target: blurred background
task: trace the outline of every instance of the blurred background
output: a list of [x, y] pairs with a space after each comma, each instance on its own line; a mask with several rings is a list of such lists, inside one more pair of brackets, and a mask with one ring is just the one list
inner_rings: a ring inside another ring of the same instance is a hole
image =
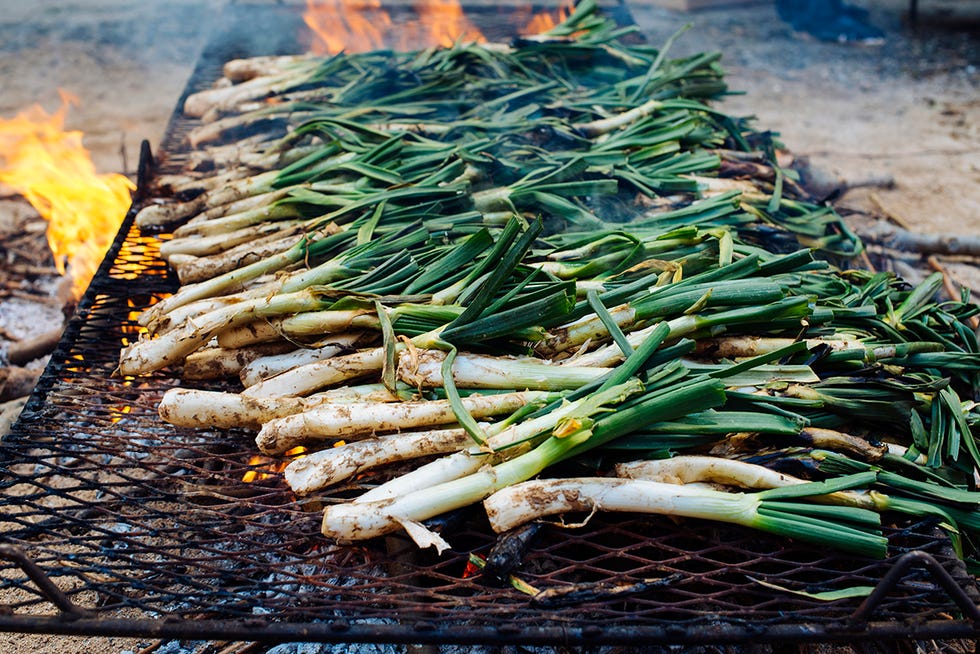
[[[637, 0], [626, 3], [642, 35], [658, 46], [687, 25], [691, 27], [673, 44], [673, 55], [720, 49], [732, 92], [721, 109], [730, 114], [756, 116], [758, 127], [779, 133], [786, 149], [782, 157], [854, 222], [886, 223], [924, 237], [953, 235], [967, 243], [980, 244], [980, 3], [976, 0], [920, 0], [916, 19], [911, 21], [909, 0], [853, 0], [885, 38], [874, 45], [819, 40], [781, 18], [773, 1], [691, 0]], [[0, 0], [0, 125], [12, 125], [18, 116], [45, 117], [78, 132], [98, 174], [134, 177], [141, 140], [148, 140], [155, 150], [205, 43], [221, 21], [229, 0]], [[46, 247], [47, 222], [20, 192], [0, 182], [0, 439], [22, 406], [75, 303], [76, 289], [58, 273], [60, 258]], [[46, 636], [0, 635], [0, 651], [65, 652], [166, 651], [167, 645], [93, 639], [77, 643]], [[919, 254], [903, 273], [911, 277], [935, 260], [958, 285], [980, 292], [976, 257], [928, 258]], [[0, 129], [0, 171], [10, 155]], [[87, 228], [111, 239], [116, 229], [108, 225]], [[499, 5], [498, 11], [516, 11], [512, 3]], [[119, 220], [126, 208], [113, 210]]]

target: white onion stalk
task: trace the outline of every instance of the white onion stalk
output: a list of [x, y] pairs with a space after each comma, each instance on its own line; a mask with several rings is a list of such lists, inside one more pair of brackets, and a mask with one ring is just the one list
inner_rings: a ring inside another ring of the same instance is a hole
[[160, 186], [164, 187], [164, 182], [169, 182], [169, 188], [175, 192], [188, 191], [213, 191], [233, 181], [247, 178], [272, 169], [277, 170], [306, 156], [317, 150], [321, 146], [313, 145], [298, 146], [285, 151], [278, 150], [275, 137], [267, 133], [258, 133], [226, 145], [208, 145], [189, 154], [185, 168], [189, 171], [199, 171], [196, 178], [186, 174], [182, 179], [180, 175], [161, 180]]
[[[222, 331], [217, 339], [219, 345], [228, 348], [238, 348], [270, 342], [290, 337], [281, 330], [282, 318], [274, 318], [266, 321], [248, 323], [238, 327]], [[325, 329], [323, 334], [331, 333]]]
[[[518, 359], [490, 357], [460, 353], [454, 363], [454, 379], [460, 387], [509, 389], [522, 388], [543, 390], [577, 388], [607, 373], [608, 369], [599, 367], [557, 366]], [[384, 360], [384, 348], [377, 348], [299, 366], [250, 386], [244, 392], [252, 396], [303, 395], [321, 388], [381, 370]], [[409, 385], [440, 386], [438, 364], [444, 358], [444, 354], [427, 354], [428, 350], [415, 350], [412, 356], [405, 355], [405, 346], [398, 344], [399, 375]], [[224, 347], [244, 344], [246, 340], [231, 340], [223, 335], [219, 340]], [[413, 357], [425, 364], [416, 369]], [[256, 325], [257, 330], [268, 329]], [[356, 319], [351, 325], [358, 326]], [[336, 331], [343, 331], [340, 325]], [[326, 327], [321, 331], [328, 332]]]
[[[846, 453], [856, 456], [865, 461], [874, 462], [884, 457], [888, 452], [888, 446], [884, 444], [874, 444], [861, 437], [830, 429], [811, 427], [807, 427], [800, 432], [800, 438], [814, 447]], [[787, 393], [791, 398], [793, 394]]]
[[[168, 191], [174, 195], [185, 193], [207, 191], [220, 186], [234, 180], [253, 175], [257, 172], [244, 167], [240, 167], [216, 173], [187, 173], [164, 175], [160, 175], [156, 180], [157, 187]], [[198, 152], [190, 156], [208, 154], [224, 150], [233, 149], [236, 154], [241, 152], [242, 146], [238, 143], [231, 145], [211, 148], [205, 153]], [[194, 166], [189, 166], [192, 171]]]
[[256, 207], [233, 213], [222, 214], [221, 216], [202, 220], [192, 219], [174, 231], [174, 238], [200, 237], [231, 233], [241, 229], [267, 222], [281, 222], [295, 219], [299, 219], [303, 217], [297, 206], [291, 203], [283, 202]]
[[763, 466], [740, 461], [717, 457], [690, 455], [680, 455], [668, 459], [644, 460], [620, 463], [615, 466], [616, 475], [623, 478], [642, 479], [680, 485], [697, 482], [707, 482], [735, 486], [748, 489], [764, 489], [781, 487], [796, 484], [807, 483], [803, 480], [777, 472]]
[[268, 321], [251, 323], [223, 331], [218, 337], [219, 344], [223, 347], [235, 348], [284, 338], [289, 339], [307, 336], [311, 334], [324, 339], [336, 334], [348, 333], [352, 328], [365, 327], [370, 328], [377, 327], [377, 317], [369, 310], [363, 309], [306, 312], [300, 315], [314, 314], [318, 317], [317, 328], [299, 332], [289, 328], [288, 318], [274, 319]]
[[564, 478], [527, 481], [501, 490], [486, 499], [484, 504], [492, 529], [500, 533], [537, 519], [570, 512], [590, 512], [597, 510], [664, 514], [679, 517], [690, 517], [714, 519], [739, 524], [748, 524], [755, 515], [755, 503], [751, 495], [728, 493], [646, 480], [614, 478]]
[[365, 338], [365, 334], [361, 332], [350, 332], [329, 337], [329, 341], [316, 347], [296, 349], [289, 351], [257, 357], [241, 367], [238, 374], [244, 386], [251, 386], [265, 379], [299, 366], [335, 356], [352, 347]]
[[[319, 451], [294, 460], [284, 470], [285, 481], [296, 494], [304, 495], [343, 481], [356, 475], [381, 466], [418, 457], [420, 453], [437, 454], [455, 451], [473, 442], [470, 436], [463, 428], [452, 428], [393, 434], [349, 442], [339, 446]], [[489, 426], [485, 422], [481, 427]]]
[[831, 521], [834, 517], [852, 520], [873, 527], [878, 515], [863, 509], [848, 507], [823, 507], [817, 518], [793, 514], [800, 509], [800, 505], [787, 505], [781, 510], [779, 501], [768, 501], [770, 491], [755, 493], [730, 493], [703, 488], [634, 479], [604, 478], [573, 478], [529, 481], [503, 488], [486, 499], [484, 503], [492, 528], [499, 533], [533, 520], [569, 512], [592, 512], [597, 510], [623, 512], [648, 513], [710, 520], [741, 525], [862, 554], [884, 557], [888, 541], [879, 535]]
[[152, 203], [141, 208], [135, 219], [136, 224], [141, 227], [166, 225], [196, 214], [205, 208], [205, 202], [203, 195], [190, 201], [166, 203]]
[[[263, 425], [256, 439], [259, 449], [266, 454], [276, 454], [312, 440], [362, 438], [374, 433], [452, 424], [457, 420], [449, 400], [435, 400], [398, 403], [365, 402], [354, 404], [322, 405], [305, 412], [272, 420]], [[512, 413], [530, 402], [547, 401], [555, 397], [545, 392], [527, 391], [485, 396], [472, 395], [462, 399], [463, 406], [475, 419]]]
[[254, 176], [257, 172], [266, 171], [286, 164], [285, 159], [300, 154], [291, 152], [283, 153], [273, 150], [265, 153], [266, 148], [272, 148], [276, 143], [275, 138], [267, 133], [257, 133], [229, 144], [217, 145], [212, 144], [191, 152], [187, 160], [186, 169], [193, 171], [213, 172], [215, 177], [228, 176], [222, 183], [207, 183], [200, 186], [188, 185], [183, 190], [212, 190], [234, 180]]
[[[221, 344], [226, 347], [242, 347], [250, 344], [266, 342], [277, 338], [296, 339], [304, 341], [314, 338], [323, 339], [355, 329], [380, 331], [380, 322], [373, 310], [357, 309], [355, 310], [328, 310], [307, 312], [223, 331], [219, 337]], [[304, 363], [313, 363], [319, 359], [312, 359]]]
[[254, 347], [230, 350], [218, 347], [208, 347], [193, 353], [186, 358], [182, 370], [182, 378], [200, 380], [221, 379], [238, 376], [243, 369], [253, 361], [265, 357], [279, 355], [293, 348], [292, 344], [282, 342], [258, 345]]
[[[260, 134], [240, 141], [245, 143], [251, 138], [255, 139], [254, 144], [241, 151], [235, 157], [230, 154], [226, 160], [216, 159], [215, 164], [230, 163], [246, 165], [253, 175], [258, 171], [279, 170], [306, 157], [311, 154], [322, 150], [322, 144], [316, 143], [305, 145], [295, 145], [285, 150], [280, 149], [278, 141], [269, 141], [267, 136]], [[262, 146], [267, 143], [267, 147]]]
[[296, 69], [297, 65], [315, 59], [316, 55], [306, 53], [297, 55], [284, 55], [260, 56], [230, 60], [223, 65], [223, 74], [229, 80], [236, 83], [242, 82], [259, 77], [265, 77], [287, 73], [292, 69]]
[[186, 136], [186, 141], [194, 148], [216, 144], [226, 140], [229, 134], [238, 130], [250, 130], [254, 133], [265, 135], [267, 140], [272, 140], [285, 135], [286, 127], [290, 119], [302, 120], [305, 113], [295, 112], [291, 115], [281, 107], [272, 107], [266, 106], [264, 111], [241, 114], [234, 114], [218, 107], [202, 116], [201, 124], [191, 129]]
[[[716, 358], [746, 358], [764, 355], [776, 351], [794, 344], [798, 340], [790, 338], [762, 337], [751, 335], [738, 335], [719, 338], [698, 340], [695, 351], [699, 354], [708, 354]], [[857, 349], [863, 350], [867, 347], [857, 340], [835, 339], [803, 339], [810, 351], [818, 346], [825, 346], [834, 351], [839, 351]]]
[[257, 77], [232, 86], [207, 89], [190, 95], [185, 101], [183, 109], [185, 116], [201, 117], [214, 107], [223, 108], [233, 107], [237, 103], [276, 94], [290, 87], [313, 71], [319, 63], [315, 59], [307, 62], [298, 62], [281, 73], [271, 76]]
[[154, 312], [152, 306], [139, 315], [139, 321], [142, 326], [146, 327], [150, 334], [160, 335], [186, 325], [190, 321], [214, 311], [241, 303], [241, 298], [224, 296], [210, 299], [199, 300], [166, 313]]
[[[645, 460], [621, 463], [615, 466], [616, 475], [621, 478], [638, 479], [680, 485], [705, 482], [747, 489], [770, 489], [805, 484], [806, 480], [772, 470], [763, 466], [742, 461], [709, 456], [681, 455], [669, 459]], [[872, 494], [857, 492], [839, 492], [813, 499], [848, 506], [856, 506], [872, 510], [881, 509]]]
[[600, 136], [624, 127], [663, 108], [666, 103], [654, 99], [619, 114], [585, 123], [576, 124], [575, 128], [581, 133], [590, 138]]
[[[773, 319], [789, 316], [801, 318], [809, 314], [806, 297], [790, 297], [762, 306], [737, 307], [707, 314], [696, 314], [678, 316], [666, 322], [669, 328], [668, 342], [698, 332], [707, 331], [712, 336], [720, 334], [731, 324], [764, 323]], [[608, 344], [587, 352], [561, 361], [563, 365], [603, 366], [608, 367], [614, 366], [623, 359], [622, 349], [616, 344]], [[626, 340], [634, 348], [638, 346], [656, 329], [656, 325], [626, 333]]]
[[[542, 343], [537, 345], [535, 349], [540, 353], [546, 356], [553, 356], [558, 353], [574, 349], [590, 341], [608, 337], [609, 332], [601, 319], [593, 314], [589, 314], [569, 324], [555, 328], [550, 329], [548, 338]], [[617, 325], [622, 328], [632, 325], [636, 318], [636, 311], [626, 303], [608, 310], [609, 314]]]
[[233, 232], [209, 236], [194, 236], [173, 239], [163, 242], [160, 247], [160, 254], [163, 259], [168, 260], [175, 254], [191, 255], [197, 257], [211, 256], [225, 252], [246, 243], [252, 246], [262, 243], [283, 238], [288, 230], [304, 223], [304, 221], [281, 221], [273, 223], [249, 226]]
[[[538, 359], [527, 357], [519, 358], [490, 356], [460, 353], [454, 361], [452, 370], [453, 378], [457, 386], [474, 389], [502, 389], [511, 388], [547, 390], [575, 389], [595, 380], [610, 372], [610, 368], [593, 368], [551, 365]], [[398, 377], [411, 386], [430, 388], [443, 386], [441, 368], [447, 353], [436, 350], [422, 350], [411, 356], [401, 356], [398, 363]]]
[[348, 354], [331, 358], [296, 367], [250, 386], [243, 391], [243, 395], [254, 397], [275, 397], [291, 395], [306, 395], [317, 389], [382, 371], [386, 354], [383, 348], [371, 348]]
[[294, 246], [301, 231], [294, 226], [283, 230], [280, 234], [271, 235], [251, 243], [245, 243], [220, 253], [200, 257], [178, 254], [171, 255], [168, 262], [177, 274], [182, 284], [192, 284], [209, 280], [239, 268], [251, 262], [267, 258], [280, 253]]
[[259, 428], [262, 424], [277, 419], [311, 410], [329, 403], [332, 407], [341, 403], [364, 402], [378, 403], [396, 402], [401, 399], [380, 384], [354, 387], [345, 387], [306, 397], [251, 398], [235, 393], [176, 388], [168, 390], [160, 401], [158, 412], [162, 419], [173, 425], [196, 428]]

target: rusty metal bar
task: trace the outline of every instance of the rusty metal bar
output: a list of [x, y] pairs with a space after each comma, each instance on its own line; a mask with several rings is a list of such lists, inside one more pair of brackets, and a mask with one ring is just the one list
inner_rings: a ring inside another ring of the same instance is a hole
[[136, 204], [142, 201], [149, 194], [149, 184], [155, 164], [150, 145], [148, 141], [144, 139], [141, 143], [139, 160], [137, 170], [137, 186], [133, 196], [133, 203]]
[[562, 627], [479, 626], [441, 625], [430, 622], [418, 622], [412, 625], [382, 624], [352, 624], [341, 619], [318, 623], [292, 623], [274, 622], [259, 618], [238, 620], [130, 619], [104, 619], [78, 618], [67, 620], [62, 616], [0, 616], [0, 632], [24, 632], [71, 636], [131, 637], [169, 639], [250, 641], [270, 644], [288, 642], [492, 645], [545, 646], [559, 644], [570, 646], [591, 645], [732, 645], [750, 643], [816, 643], [901, 640], [960, 639], [977, 638], [978, 631], [962, 621], [877, 622], [854, 626], [802, 623], [778, 625], [763, 629], [745, 624], [709, 625], [695, 628], [677, 627], [609, 627], [593, 624]]
[[74, 604], [35, 562], [20, 548], [8, 545], [0, 545], [0, 557], [16, 563], [38, 588], [46, 599], [47, 599], [60, 610], [62, 619], [73, 620], [90, 617], [91, 613], [85, 609]]

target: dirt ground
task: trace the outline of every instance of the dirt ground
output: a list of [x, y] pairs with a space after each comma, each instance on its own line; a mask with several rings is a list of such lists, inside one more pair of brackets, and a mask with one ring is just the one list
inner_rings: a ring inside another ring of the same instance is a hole
[[[656, 45], [689, 22], [694, 26], [675, 44], [675, 54], [721, 49], [731, 88], [745, 93], [727, 98], [722, 107], [727, 113], [758, 116], [758, 126], [776, 131], [795, 156], [808, 157], [815, 168], [851, 185], [891, 178], [893, 185], [851, 189], [840, 199], [840, 207], [889, 217], [919, 232], [980, 237], [980, 2], [964, 0], [922, 0], [918, 22], [906, 22], [907, 0], [854, 1], [870, 10], [873, 21], [887, 33], [884, 45], [873, 47], [823, 43], [793, 33], [768, 1], [688, 14], [659, 8], [652, 2], [628, 2], [639, 28]], [[34, 102], [52, 111], [59, 106], [59, 87], [77, 96], [80, 103], [69, 112], [68, 127], [84, 131], [86, 142], [100, 171], [133, 174], [140, 140], [158, 144], [176, 101], [211, 28], [221, 20], [222, 0], [34, 0], [0, 0], [0, 117], [7, 118]], [[150, 642], [0, 635], [0, 651], [46, 653], [139, 651]], [[0, 235], [33, 221], [0, 203]], [[13, 316], [17, 306], [0, 299], [0, 322], [17, 337], [22, 333]], [[980, 292], [980, 283], [967, 282]]]

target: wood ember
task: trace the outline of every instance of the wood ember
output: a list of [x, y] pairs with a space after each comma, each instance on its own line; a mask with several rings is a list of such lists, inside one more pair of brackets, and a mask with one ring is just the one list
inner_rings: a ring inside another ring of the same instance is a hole
[[[63, 328], [64, 316], [74, 308], [70, 280], [58, 274], [48, 247], [45, 234], [46, 223], [22, 197], [4, 196], [0, 201], [0, 328], [0, 437], [6, 434], [18, 415], [42, 371], [46, 358], [58, 343]], [[45, 332], [38, 333], [37, 325], [50, 327]]]
[[50, 353], [55, 347], [60, 339], [64, 327], [60, 326], [30, 338], [17, 341], [9, 346], [7, 352], [7, 357], [10, 363], [15, 366], [25, 365]]
[[21, 398], [29, 394], [39, 378], [41, 371], [40, 369], [29, 369], [18, 366], [9, 366], [0, 369], [0, 402]]

